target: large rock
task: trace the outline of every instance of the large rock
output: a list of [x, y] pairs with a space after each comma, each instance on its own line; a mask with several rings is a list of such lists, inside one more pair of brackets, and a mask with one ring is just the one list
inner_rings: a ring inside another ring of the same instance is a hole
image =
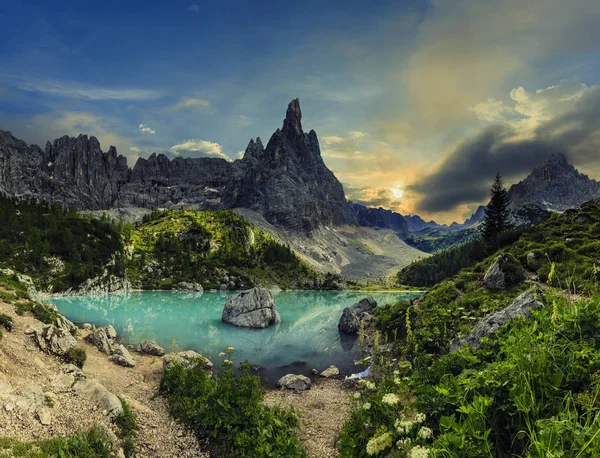
[[301, 375], [291, 374], [287, 374], [278, 380], [277, 385], [279, 387], [296, 391], [304, 391], [309, 389], [311, 385], [311, 381], [308, 377]]
[[330, 365], [329, 367], [320, 373], [320, 376], [328, 378], [334, 376], [339, 375], [340, 372], [338, 368], [334, 365]]
[[136, 364], [128, 350], [122, 345], [118, 344], [115, 348], [113, 348], [111, 356], [109, 356], [109, 360], [119, 365], [126, 367], [135, 367], [135, 363]]
[[377, 307], [377, 302], [370, 296], [361, 300], [350, 307], [345, 308], [339, 321], [338, 326], [339, 330], [347, 334], [355, 334], [359, 331], [361, 322], [369, 319]]
[[163, 360], [163, 369], [167, 371], [176, 364], [180, 365], [186, 369], [190, 369], [200, 365], [206, 370], [211, 370], [214, 364], [209, 359], [198, 353], [191, 350], [184, 351], [175, 353], [170, 353], [165, 356]]
[[201, 284], [196, 282], [186, 282], [182, 281], [177, 284], [177, 290], [182, 291], [184, 291], [203, 292], [203, 288]]
[[491, 289], [505, 289], [506, 287], [505, 275], [502, 269], [505, 264], [509, 262], [509, 259], [507, 255], [503, 253], [501, 253], [487, 271], [484, 277], [484, 283], [486, 288]]
[[58, 356], [63, 356], [67, 354], [71, 348], [75, 347], [77, 343], [76, 340], [70, 332], [63, 328], [59, 328], [53, 325], [45, 325], [41, 328], [35, 329], [33, 333], [36, 342], [40, 349]]
[[476, 323], [472, 332], [460, 339], [455, 339], [450, 342], [450, 352], [455, 351], [467, 344], [477, 347], [483, 337], [490, 337], [494, 335], [499, 328], [514, 318], [522, 316], [529, 316], [534, 309], [543, 307], [543, 296], [541, 291], [532, 292], [526, 291], [513, 300], [508, 306], [489, 315], [483, 318]]
[[117, 335], [116, 331], [113, 326], [110, 325], [102, 327], [96, 329], [90, 334], [86, 337], [86, 340], [94, 345], [102, 352], [110, 356], [112, 353], [114, 341], [116, 339]]
[[109, 391], [98, 381], [92, 378], [83, 377], [76, 380], [72, 387], [76, 392], [85, 397], [91, 402], [95, 404], [111, 418], [114, 419], [123, 413], [123, 409], [122, 404], [118, 397]]
[[235, 295], [229, 297], [226, 302], [222, 315], [222, 321], [237, 326], [255, 328], [265, 328], [271, 325], [280, 323], [281, 319], [277, 311], [271, 294], [267, 289], [256, 287], [249, 290], [243, 291]]
[[145, 340], [140, 343], [139, 348], [141, 352], [150, 355], [157, 356], [161, 356], [165, 355], [165, 350], [153, 341], [149, 340]]

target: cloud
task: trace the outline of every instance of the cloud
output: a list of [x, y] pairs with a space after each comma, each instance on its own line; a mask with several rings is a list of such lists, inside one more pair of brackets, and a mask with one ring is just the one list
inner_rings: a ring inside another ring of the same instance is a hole
[[55, 96], [76, 98], [87, 100], [130, 100], [135, 101], [160, 98], [160, 93], [152, 90], [147, 90], [128, 88], [124, 88], [114, 89], [68, 81], [46, 80], [31, 78], [23, 78], [10, 75], [0, 75], [0, 78], [6, 79], [10, 85], [27, 92], [40, 92]]
[[139, 123], [138, 128], [141, 132], [151, 134], [153, 135], [157, 132], [145, 124], [140, 124]]
[[216, 157], [224, 159], [230, 162], [233, 160], [222, 152], [222, 148], [220, 144], [199, 139], [191, 139], [182, 143], [174, 145], [169, 149], [170, 152], [178, 156], [193, 157]]
[[198, 13], [200, 12], [200, 8], [199, 5], [195, 4], [191, 4], [193, 5], [190, 5], [189, 10], [193, 12], [194, 13]]
[[321, 156], [334, 159], [355, 160], [362, 161], [375, 159], [377, 157], [373, 154], [367, 153], [356, 150], [354, 151], [339, 151], [331, 149], [327, 149], [323, 151]]
[[469, 122], [473, 114], [469, 109], [503, 88], [505, 83], [516, 76], [525, 74], [531, 69], [531, 63], [592, 48], [600, 38], [600, 31], [591, 18], [600, 15], [600, 3], [595, 0], [575, 0], [571, 3], [560, 0], [498, 0], [487, 2], [476, 0], [435, 1], [419, 26], [416, 47], [397, 75], [395, 81], [407, 89], [400, 92], [406, 109], [404, 119], [420, 131], [448, 128]]
[[417, 203], [419, 209], [429, 212], [448, 211], [476, 203], [485, 202], [490, 184], [497, 170], [510, 181], [522, 177], [553, 153], [564, 153], [577, 165], [593, 170], [598, 167], [598, 152], [600, 148], [600, 86], [589, 87], [573, 81], [568, 81], [530, 93], [521, 88], [511, 91], [511, 98], [516, 102], [515, 106], [502, 111], [510, 114], [505, 122], [488, 124], [480, 132], [462, 141], [442, 159], [436, 170], [410, 186], [410, 190], [420, 196]]
[[325, 143], [326, 144], [338, 144], [346, 142], [344, 141], [346, 140], [342, 137], [338, 136], [323, 136], [322, 139]]
[[191, 109], [198, 110], [211, 108], [211, 104], [209, 101], [202, 99], [190, 97], [181, 97], [177, 103], [164, 109], [167, 111], [175, 111], [183, 109]]
[[242, 159], [244, 157], [245, 151], [243, 150], [236, 152], [236, 156], [238, 159]]

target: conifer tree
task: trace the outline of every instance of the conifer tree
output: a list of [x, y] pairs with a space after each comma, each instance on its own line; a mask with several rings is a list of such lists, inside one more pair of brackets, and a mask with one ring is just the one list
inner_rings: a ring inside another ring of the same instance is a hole
[[500, 173], [497, 173], [493, 184], [491, 188], [491, 198], [489, 203], [486, 208], [486, 218], [483, 223], [483, 235], [485, 240], [489, 242], [497, 239], [498, 235], [510, 229], [511, 225], [508, 207], [510, 200], [507, 191], [504, 186]]

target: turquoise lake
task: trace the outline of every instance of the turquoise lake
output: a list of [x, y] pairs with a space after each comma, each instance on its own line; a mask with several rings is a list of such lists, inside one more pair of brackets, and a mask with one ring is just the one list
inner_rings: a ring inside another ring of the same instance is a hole
[[[282, 320], [281, 324], [258, 330], [235, 327], [221, 322], [221, 315], [228, 293], [212, 292], [195, 293], [162, 291], [145, 291], [97, 296], [58, 297], [50, 299], [67, 318], [77, 323], [90, 323], [100, 326], [111, 324], [117, 331], [120, 341], [126, 344], [134, 344], [146, 339], [153, 340], [170, 352], [174, 340], [177, 350], [192, 349], [208, 357], [217, 365], [222, 358], [217, 355], [229, 346], [236, 348], [232, 358], [236, 363], [245, 360], [259, 367], [258, 372], [266, 383], [273, 383], [281, 374], [291, 372], [309, 375], [313, 367], [321, 371], [333, 363], [346, 373], [363, 370], [354, 366], [354, 361], [358, 356], [356, 337], [341, 335], [337, 327], [343, 308], [351, 305], [367, 295], [363, 292], [317, 291], [285, 291], [273, 293], [274, 302]], [[379, 305], [417, 297], [420, 293], [367, 293], [375, 298]]]

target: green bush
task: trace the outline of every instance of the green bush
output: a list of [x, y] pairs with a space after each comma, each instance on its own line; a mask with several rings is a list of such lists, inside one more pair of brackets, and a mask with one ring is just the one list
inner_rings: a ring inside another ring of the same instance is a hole
[[59, 437], [46, 440], [31, 442], [20, 442], [12, 439], [0, 438], [0, 456], [30, 458], [112, 458], [110, 441], [105, 432], [98, 428], [92, 428], [91, 430], [68, 438]]
[[85, 349], [78, 347], [74, 347], [70, 349], [65, 357], [66, 361], [73, 364], [81, 369], [84, 365], [87, 358], [87, 355]]
[[250, 367], [248, 363], [243, 363], [237, 376], [230, 366], [220, 374], [211, 377], [199, 366], [187, 370], [177, 365], [168, 370], [161, 381], [160, 391], [168, 400], [172, 414], [190, 427], [201, 441], [207, 441], [212, 455], [217, 456], [256, 458], [275, 457], [307, 457], [296, 435], [299, 424], [298, 415], [292, 410], [288, 411], [277, 408], [268, 407], [263, 404], [264, 390], [261, 388], [259, 378], [250, 374]]

